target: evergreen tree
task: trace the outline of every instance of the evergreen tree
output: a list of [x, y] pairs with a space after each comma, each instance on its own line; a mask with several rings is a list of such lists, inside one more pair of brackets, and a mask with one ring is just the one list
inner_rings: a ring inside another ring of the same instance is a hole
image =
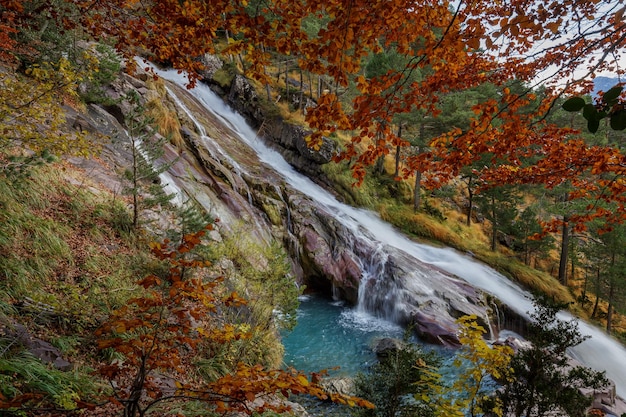
[[485, 218], [491, 222], [492, 229], [491, 244], [491, 250], [495, 252], [497, 245], [497, 237], [499, 232], [508, 233], [512, 228], [513, 221], [517, 215], [518, 206], [521, 199], [519, 195], [513, 187], [509, 186], [496, 186], [482, 191], [478, 194], [476, 199], [481, 211]]
[[353, 412], [359, 417], [426, 417], [435, 416], [435, 405], [427, 400], [435, 395], [438, 387], [432, 380], [433, 368], [438, 367], [439, 361], [434, 355], [422, 352], [416, 345], [406, 342], [402, 347], [387, 352], [368, 372], [357, 375], [355, 382], [356, 396], [370, 401], [377, 407], [373, 409], [357, 409]]
[[123, 176], [126, 181], [126, 185], [123, 189], [124, 194], [132, 197], [133, 226], [136, 230], [140, 224], [140, 215], [143, 210], [163, 206], [167, 206], [175, 195], [169, 195], [165, 192], [161, 183], [160, 175], [168, 170], [171, 165], [160, 160], [164, 153], [163, 148], [167, 139], [156, 133], [153, 127], [153, 120], [147, 117], [139, 95], [136, 91], [132, 90], [125, 96], [125, 100], [130, 104], [130, 111], [125, 116], [125, 120], [129, 142], [129, 150], [131, 157], [131, 166], [123, 172]]
[[543, 228], [538, 220], [538, 212], [535, 206], [529, 206], [522, 211], [513, 224], [512, 231], [514, 237], [514, 241], [513, 245], [516, 252], [520, 253], [522, 260], [527, 265], [531, 267], [532, 259], [549, 252], [554, 246], [554, 239], [551, 235], [535, 237], [543, 232]]
[[[603, 298], [608, 302], [606, 330], [609, 335], [612, 331], [614, 313], [616, 309], [623, 313], [623, 306], [626, 299], [626, 225], [616, 225], [609, 231], [602, 231], [602, 226], [596, 225], [590, 229], [590, 242], [585, 249], [585, 257], [588, 261], [590, 268], [595, 271], [596, 281], [596, 297]], [[593, 316], [597, 315], [598, 305], [594, 307]]]
[[580, 392], [580, 388], [591, 388], [598, 389], [606, 386], [608, 382], [603, 374], [581, 366], [573, 364], [567, 355], [567, 350], [583, 342], [587, 338], [580, 334], [576, 320], [565, 321], [558, 318], [557, 314], [562, 306], [536, 303], [536, 310], [531, 316], [526, 337], [531, 345], [519, 349], [509, 365], [513, 371], [514, 379], [504, 382], [501, 390], [496, 393], [497, 397], [502, 403], [505, 415], [513, 415], [517, 417], [546, 416], [553, 415], [584, 416], [584, 411], [591, 404], [591, 399]]

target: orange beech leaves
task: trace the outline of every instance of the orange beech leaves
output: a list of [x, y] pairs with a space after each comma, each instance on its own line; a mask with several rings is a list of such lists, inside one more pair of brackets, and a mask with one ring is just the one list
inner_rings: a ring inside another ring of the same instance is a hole
[[[398, 0], [279, 0], [234, 2], [223, 0], [146, 0], [72, 0], [81, 11], [82, 27], [97, 38], [113, 38], [119, 51], [129, 58], [138, 53], [191, 73], [191, 84], [197, 82], [202, 65], [196, 58], [207, 52], [240, 55], [248, 75], [264, 82], [268, 81], [266, 67], [270, 62], [270, 52], [294, 56], [302, 70], [330, 77], [332, 87], [318, 100], [317, 107], [307, 112], [307, 121], [315, 131], [308, 139], [313, 149], [320, 146], [322, 136], [340, 130], [352, 133], [352, 139], [334, 159], [350, 161], [356, 184], [363, 180], [367, 167], [395, 147], [409, 144], [395, 135], [394, 123], [399, 116], [419, 113], [431, 119], [440, 114], [440, 99], [448, 93], [466, 90], [488, 83], [497, 87], [499, 96], [478, 106], [470, 130], [458, 132], [453, 125], [418, 156], [410, 156], [404, 162], [406, 176], [418, 170], [425, 173], [425, 184], [433, 186], [455, 176], [462, 168], [482, 158], [481, 154], [492, 153], [499, 166], [484, 167], [495, 181], [538, 181], [543, 177], [548, 185], [563, 181], [563, 162], [554, 152], [561, 152], [555, 141], [567, 149], [569, 171], [591, 176], [601, 165], [608, 176], [622, 177], [622, 163], [589, 162], [587, 145], [575, 140], [576, 133], [547, 127], [542, 121], [559, 94], [590, 91], [590, 78], [601, 71], [624, 74], [619, 64], [626, 45], [626, 22], [622, 2], [589, 0], [514, 0], [465, 2]], [[384, 74], [367, 78], [363, 66], [370, 56], [392, 48], [404, 57], [403, 65]], [[505, 88], [512, 79], [525, 83], [529, 91], [540, 84], [545, 85], [545, 97], [520, 111], [528, 93], [513, 94]], [[353, 83], [359, 91], [350, 103], [340, 103], [340, 89]], [[530, 158], [538, 165], [527, 178], [517, 175], [521, 163]], [[19, 0], [2, 0], [3, 10], [15, 13], [20, 23]], [[617, 199], [620, 187], [613, 183], [602, 189], [602, 198]], [[307, 33], [305, 22], [316, 20], [316, 29]]]
[[[344, 404], [372, 407], [368, 401], [347, 396], [329, 394], [318, 385], [315, 374], [312, 380], [297, 370], [267, 370], [260, 366], [248, 366], [240, 363], [235, 372], [209, 382], [193, 377], [194, 358], [200, 346], [210, 341], [218, 344], [249, 337], [248, 333], [238, 330], [233, 324], [221, 323], [217, 316], [218, 309], [236, 307], [247, 303], [236, 293], [223, 293], [221, 277], [208, 280], [196, 272], [210, 264], [190, 254], [201, 242], [206, 230], [184, 235], [179, 245], [168, 241], [151, 244], [153, 255], [169, 264], [169, 272], [165, 278], [150, 274], [138, 282], [147, 292], [132, 299], [124, 306], [112, 313], [96, 332], [99, 350], [113, 350], [124, 358], [113, 360], [100, 368], [101, 375], [111, 380], [114, 393], [109, 400], [124, 407], [124, 416], [142, 416], [155, 405], [168, 401], [194, 400], [212, 403], [216, 412], [239, 411], [250, 414], [267, 410], [279, 412], [288, 411], [290, 407], [280, 400], [280, 396], [287, 397], [292, 394], [307, 394]], [[158, 381], [168, 378], [174, 383], [165, 386]]]

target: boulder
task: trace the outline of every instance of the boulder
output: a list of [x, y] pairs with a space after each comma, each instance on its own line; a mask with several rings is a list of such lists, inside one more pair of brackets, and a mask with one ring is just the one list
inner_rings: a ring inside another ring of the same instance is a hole
[[423, 340], [428, 343], [440, 345], [448, 347], [458, 347], [461, 345], [458, 339], [457, 334], [458, 327], [456, 322], [447, 318], [417, 310], [412, 315], [412, 322], [414, 326], [416, 334]]
[[401, 350], [406, 347], [406, 343], [399, 339], [384, 337], [386, 338], [381, 338], [375, 341], [372, 349], [379, 359], [386, 357], [390, 354]]
[[7, 325], [3, 331], [4, 334], [10, 338], [17, 340], [25, 349], [35, 357], [40, 359], [44, 363], [50, 364], [55, 368], [62, 371], [70, 371], [74, 366], [68, 361], [64, 359], [61, 351], [48, 342], [33, 336], [26, 327], [17, 323]]
[[264, 117], [258, 101], [258, 96], [255, 89], [245, 76], [237, 74], [234, 78], [231, 84], [230, 91], [228, 95], [227, 100], [231, 107], [246, 118], [253, 126], [258, 128], [263, 123]]
[[287, 123], [283, 123], [279, 140], [280, 145], [292, 151], [297, 151], [300, 155], [308, 160], [318, 164], [324, 164], [330, 162], [336, 150], [334, 142], [324, 136], [322, 139], [322, 145], [318, 151], [308, 146], [305, 138], [312, 133], [306, 130], [301, 126], [291, 124]]
[[344, 395], [353, 396], [355, 392], [355, 388], [353, 379], [348, 377], [329, 377], [321, 380], [320, 384], [328, 393], [333, 394], [337, 394]]
[[218, 56], [211, 54], [204, 54], [200, 59], [200, 60], [204, 67], [203, 72], [202, 70], [201, 75], [204, 81], [212, 80], [214, 75], [218, 70], [222, 68], [224, 64], [222, 60]]

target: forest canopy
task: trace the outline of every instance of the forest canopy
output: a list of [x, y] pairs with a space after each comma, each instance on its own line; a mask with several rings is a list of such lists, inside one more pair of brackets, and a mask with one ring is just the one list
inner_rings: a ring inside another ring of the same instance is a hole
[[[320, 147], [321, 137], [340, 130], [352, 133], [352, 140], [335, 158], [350, 161], [356, 183], [361, 182], [368, 166], [397, 147], [409, 146], [395, 128], [402, 117], [421, 122], [440, 115], [443, 95], [489, 84], [497, 88], [497, 95], [470, 106], [473, 117], [467, 129], [451, 126], [416, 154], [406, 156], [404, 168], [398, 175], [405, 178], [419, 171], [426, 186], [435, 187], [457, 176], [464, 168], [473, 167], [485, 188], [497, 183], [541, 183], [553, 187], [568, 181], [574, 186], [569, 198], [585, 196], [595, 201], [586, 212], [568, 220], [581, 225], [596, 216], [619, 222], [625, 217], [625, 161], [618, 144], [590, 145], [581, 140], [576, 130], [547, 124], [546, 117], [563, 95], [578, 95], [589, 92], [596, 73], [624, 74], [623, 55], [626, 38], [624, 7], [617, 1], [572, 0], [547, 3], [541, 0], [478, 1], [466, 2], [394, 0], [254, 1], [154, 0], [142, 3], [132, 0], [48, 0], [38, 1], [2, 0], [1, 12], [3, 16], [0, 58], [7, 64], [36, 60], [52, 54], [42, 38], [33, 43], [30, 34], [49, 29], [50, 18], [59, 32], [85, 30], [96, 39], [111, 42], [127, 59], [139, 53], [190, 73], [191, 85], [201, 77], [202, 64], [197, 58], [208, 53], [239, 55], [245, 63], [245, 72], [263, 83], [270, 80], [265, 69], [274, 53], [294, 56], [301, 70], [330, 77], [330, 86], [307, 113], [307, 122], [314, 132], [309, 138], [311, 147]], [[383, 73], [367, 73], [365, 58], [392, 52], [398, 56], [400, 64]], [[347, 105], [339, 100], [339, 91], [350, 83], [359, 91]], [[608, 117], [622, 120], [624, 100], [615, 98]], [[513, 82], [522, 82], [525, 88], [510, 88]], [[63, 54], [58, 45], [51, 52]]]

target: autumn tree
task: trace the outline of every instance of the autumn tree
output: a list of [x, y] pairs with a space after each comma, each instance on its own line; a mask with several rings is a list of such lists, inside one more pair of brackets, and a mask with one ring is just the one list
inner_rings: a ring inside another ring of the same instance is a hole
[[509, 383], [514, 379], [513, 371], [509, 366], [514, 352], [510, 347], [502, 345], [490, 346], [484, 338], [486, 332], [485, 328], [478, 324], [475, 316], [465, 316], [458, 320], [460, 326], [459, 337], [462, 347], [454, 362], [455, 366], [462, 370], [452, 385], [455, 406], [464, 412], [464, 415], [475, 416], [490, 413], [499, 416], [503, 415], [502, 404], [498, 399], [493, 397], [492, 389], [494, 380]]
[[[398, 138], [394, 123], [398, 116], [418, 110], [435, 119], [440, 113], [437, 102], [450, 91], [464, 91], [489, 82], [499, 94], [471, 107], [476, 117], [468, 130], [451, 129], [432, 141], [433, 155], [407, 160], [406, 168], [411, 174], [431, 160], [429, 171], [439, 183], [453, 177], [487, 150], [501, 162], [485, 170], [496, 183], [549, 183], [557, 177], [577, 178], [581, 173], [599, 170], [623, 178], [623, 155], [612, 146], [592, 147], [577, 139], [563, 140], [568, 133], [546, 122], [544, 116], [553, 108], [557, 95], [590, 90], [589, 75], [610, 69], [621, 75], [625, 70], [617, 65], [624, 49], [624, 11], [618, 2], [600, 3], [590, 0], [561, 2], [547, 5], [541, 0], [492, 2], [484, 0], [468, 3], [431, 2], [417, 7], [409, 0], [360, 0], [348, 2], [336, 0], [291, 2], [279, 0], [265, 2], [189, 1], [183, 6], [170, 0], [157, 0], [139, 5], [119, 0], [96, 2], [76, 1], [82, 27], [95, 37], [110, 39], [126, 58], [132, 58], [139, 49], [152, 59], [171, 63], [175, 68], [190, 71], [192, 83], [196, 81], [203, 65], [195, 58], [209, 52], [241, 57], [245, 73], [263, 82], [271, 81], [266, 69], [273, 54], [297, 56], [301, 71], [329, 78], [333, 88], [318, 98], [316, 107], [307, 111], [307, 122], [314, 131], [310, 138], [310, 146], [319, 147], [321, 137], [342, 129], [353, 136], [336, 159], [350, 161], [356, 183], [362, 181], [366, 168], [398, 145], [409, 146]], [[403, 59], [403, 66], [371, 79], [362, 74], [367, 58], [393, 47]], [[522, 92], [508, 87], [510, 80], [546, 86], [545, 94], [530, 112], [526, 105], [536, 99], [530, 88]], [[601, 181], [601, 199], [624, 202], [622, 181]], [[593, 216], [617, 221], [626, 214], [622, 208], [613, 213], [592, 210], [571, 220], [578, 225]], [[15, 13], [17, 21], [28, 18], [22, 2], [4, 2], [2, 11]], [[354, 83], [356, 91], [348, 106], [342, 103], [336, 91]], [[537, 158], [535, 166], [520, 168], [519, 159], [531, 155]], [[48, 0], [43, 3], [69, 9], [68, 0]], [[577, 181], [576, 186], [583, 194], [597, 185]], [[412, 82], [413, 75], [421, 71], [421, 82]], [[77, 23], [60, 19], [70, 29]], [[228, 33], [226, 46], [220, 35]], [[129, 70], [135, 61], [128, 59]]]
[[[78, 86], [89, 79], [98, 67], [98, 62], [91, 50], [82, 48], [66, 48], [68, 40], [57, 20], [52, 15], [65, 18], [62, 9], [67, 6], [77, 11], [76, 7], [60, 0], [57, 5], [37, 4], [30, 2], [1, 2], [0, 13], [2, 17], [0, 47], [0, 89], [3, 99], [0, 103], [0, 165], [3, 171], [21, 171], [34, 164], [48, 159], [48, 155], [69, 153], [81, 155], [87, 154], [97, 147], [94, 143], [89, 144], [81, 132], [68, 133], [63, 105], [79, 107]], [[58, 36], [62, 36], [65, 41], [61, 42]]]
[[5, 153], [20, 142], [35, 152], [49, 151], [55, 154], [63, 153], [86, 154], [94, 146], [88, 144], [81, 132], [67, 133], [65, 126], [66, 121], [64, 109], [58, 103], [78, 101], [76, 87], [88, 74], [76, 70], [67, 59], [61, 58], [59, 62], [31, 66], [22, 74], [0, 69], [0, 87], [3, 97], [0, 107], [0, 150]]
[[147, 291], [132, 299], [124, 306], [112, 313], [111, 317], [96, 331], [99, 349], [119, 354], [124, 360], [112, 360], [100, 369], [100, 373], [112, 382], [113, 392], [109, 400], [122, 406], [125, 417], [144, 416], [149, 411], [169, 403], [196, 401], [211, 404], [215, 412], [239, 411], [250, 414], [254, 411], [272, 410], [279, 412], [289, 410], [287, 405], [274, 401], [276, 395], [307, 394], [351, 405], [371, 406], [367, 401], [335, 394], [328, 394], [313, 380], [294, 370], [268, 370], [259, 365], [248, 366], [240, 363], [234, 372], [212, 381], [206, 381], [191, 372], [195, 352], [208, 342], [222, 343], [248, 337], [248, 333], [234, 324], [221, 322], [217, 313], [220, 309], [235, 307], [247, 302], [235, 292], [224, 291], [220, 286], [222, 278], [204, 276], [197, 270], [209, 266], [207, 262], [193, 255], [195, 247], [202, 242], [205, 230], [185, 235], [180, 243], [164, 242], [151, 244], [153, 254], [168, 265], [163, 276], [150, 274], [138, 282]]

